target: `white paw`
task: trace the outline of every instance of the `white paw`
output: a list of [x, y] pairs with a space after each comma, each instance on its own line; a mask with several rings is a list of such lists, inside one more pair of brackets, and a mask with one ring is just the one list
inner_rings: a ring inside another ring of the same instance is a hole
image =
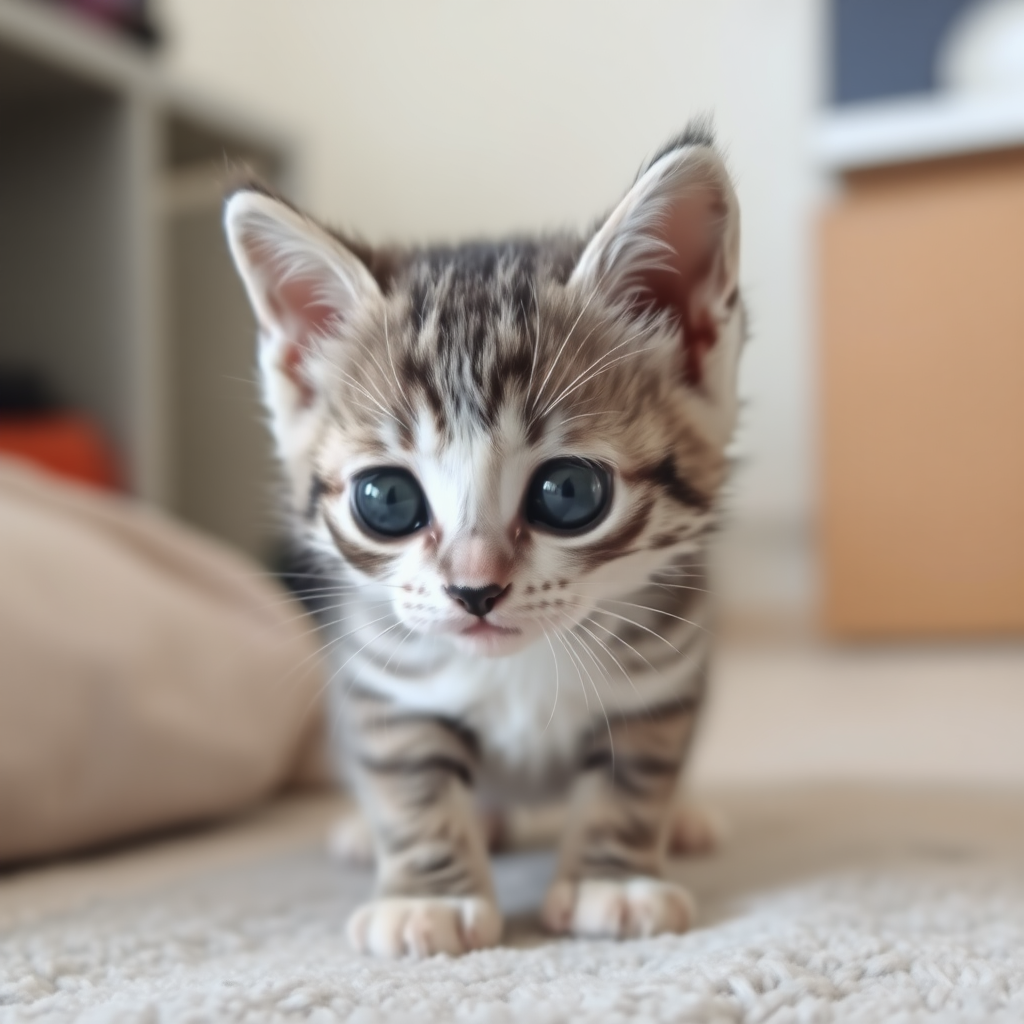
[[590, 937], [621, 938], [648, 937], [664, 933], [682, 933], [692, 925], [694, 914], [692, 899], [684, 888], [674, 883], [649, 877], [635, 877], [624, 880], [607, 880], [595, 879], [578, 881], [558, 880], [549, 888], [542, 910], [542, 920], [549, 931]]
[[368, 820], [357, 808], [352, 808], [332, 826], [327, 839], [328, 850], [331, 856], [345, 863], [364, 866], [373, 864], [375, 860], [374, 838]]
[[671, 854], [706, 854], [717, 848], [724, 840], [727, 830], [720, 816], [709, 808], [690, 803], [680, 803], [673, 808], [669, 833], [668, 847]]
[[440, 953], [458, 955], [497, 944], [501, 936], [502, 920], [499, 910], [491, 900], [478, 897], [393, 897], [376, 900], [359, 907], [350, 917], [347, 927], [348, 942], [358, 952], [393, 958], [406, 956], [425, 957]]

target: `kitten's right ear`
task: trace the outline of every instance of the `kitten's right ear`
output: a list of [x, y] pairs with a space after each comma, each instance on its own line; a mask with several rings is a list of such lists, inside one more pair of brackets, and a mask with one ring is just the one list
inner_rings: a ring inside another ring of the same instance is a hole
[[258, 322], [261, 368], [266, 401], [273, 416], [279, 442], [288, 447], [284, 434], [320, 411], [324, 397], [324, 385], [329, 379], [334, 345], [341, 341], [347, 325], [368, 305], [381, 298], [380, 289], [364, 264], [329, 233], [284, 203], [256, 190], [236, 191], [226, 202], [224, 223], [230, 249]]
[[601, 292], [625, 315], [666, 315], [678, 326], [678, 371], [692, 409], [708, 434], [723, 444], [733, 429], [736, 416], [736, 372], [743, 339], [743, 313], [739, 293], [740, 222], [738, 202], [725, 165], [714, 148], [709, 126], [697, 123], [670, 144], [643, 171], [633, 187], [596, 232], [581, 255], [568, 284], [587, 296]]

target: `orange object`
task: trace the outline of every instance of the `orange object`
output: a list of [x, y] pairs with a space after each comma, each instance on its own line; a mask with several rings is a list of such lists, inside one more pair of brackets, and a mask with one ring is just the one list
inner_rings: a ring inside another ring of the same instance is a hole
[[113, 490], [120, 489], [121, 479], [114, 453], [96, 425], [88, 417], [72, 414], [0, 416], [0, 456], [9, 455], [22, 458], [62, 476], [97, 487]]

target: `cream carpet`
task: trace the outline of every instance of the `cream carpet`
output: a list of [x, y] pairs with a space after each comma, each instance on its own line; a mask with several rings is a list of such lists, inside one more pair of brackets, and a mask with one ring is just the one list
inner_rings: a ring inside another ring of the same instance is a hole
[[552, 863], [546, 852], [499, 857], [496, 876], [509, 921], [505, 946], [463, 958], [394, 964], [353, 957], [346, 948], [342, 927], [348, 911], [369, 890], [369, 875], [333, 865], [323, 851], [323, 830], [338, 808], [334, 798], [293, 798], [229, 826], [0, 879], [0, 1021], [165, 1022], [353, 1021], [570, 1022], [1024, 1020], [1024, 799], [1022, 795], [861, 787], [811, 790], [753, 789], [714, 796], [732, 826], [728, 840], [714, 856], [679, 862], [675, 870], [694, 890], [701, 909], [700, 926], [685, 936], [626, 943], [551, 941], [538, 931], [534, 912]]

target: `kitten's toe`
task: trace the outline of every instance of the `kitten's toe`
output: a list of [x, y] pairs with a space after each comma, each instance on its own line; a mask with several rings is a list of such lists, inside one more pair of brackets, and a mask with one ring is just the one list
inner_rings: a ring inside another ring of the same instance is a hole
[[721, 845], [725, 838], [727, 829], [720, 816], [709, 808], [691, 803], [680, 803], [673, 808], [669, 834], [668, 848], [670, 853], [678, 855], [689, 855], [709, 853]]
[[374, 838], [368, 821], [358, 808], [352, 808], [333, 825], [328, 835], [327, 844], [330, 855], [336, 859], [345, 863], [363, 866], [372, 865], [375, 860]]
[[422, 958], [441, 953], [456, 955], [495, 945], [500, 939], [502, 924], [500, 912], [492, 901], [478, 897], [394, 897], [376, 900], [359, 907], [350, 917], [347, 927], [349, 944], [358, 952], [389, 958], [412, 957]]
[[576, 882], [565, 880], [557, 880], [549, 890], [542, 909], [542, 919], [547, 928], [556, 933], [570, 933], [580, 936], [623, 939], [684, 932], [692, 925], [694, 914], [692, 899], [686, 889], [674, 883], [649, 877], [637, 877], [624, 880], [593, 879]]

